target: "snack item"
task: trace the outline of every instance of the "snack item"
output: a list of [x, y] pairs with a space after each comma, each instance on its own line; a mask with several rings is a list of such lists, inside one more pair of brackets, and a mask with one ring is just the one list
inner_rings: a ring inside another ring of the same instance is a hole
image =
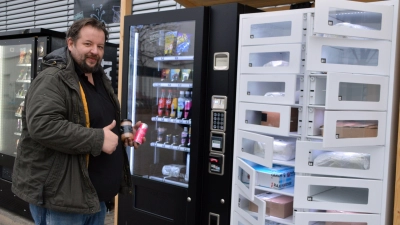
[[128, 119], [123, 119], [121, 122], [121, 128], [120, 126], [121, 134], [121, 140], [124, 142], [126, 138], [134, 139], [132, 138], [134, 137], [133, 132], [132, 125], [132, 121]]

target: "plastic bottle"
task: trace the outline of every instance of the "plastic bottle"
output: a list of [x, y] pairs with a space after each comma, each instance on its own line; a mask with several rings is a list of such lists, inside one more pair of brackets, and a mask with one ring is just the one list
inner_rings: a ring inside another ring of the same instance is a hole
[[184, 113], [184, 117], [185, 119], [189, 119], [189, 115], [192, 104], [192, 99], [189, 91], [186, 91], [185, 94], [185, 100]]
[[171, 105], [171, 111], [170, 116], [171, 118], [175, 118], [177, 115], [178, 99], [176, 92], [176, 90], [174, 90], [173, 93], [173, 97]]
[[180, 95], [178, 99], [177, 116], [177, 118], [181, 119], [183, 116], [183, 114], [185, 106], [185, 102], [184, 91], [180, 91]]
[[181, 134], [181, 141], [180, 145], [182, 146], [186, 146], [188, 137], [188, 131], [187, 127], [184, 127], [184, 129]]
[[191, 128], [190, 126], [188, 134], [188, 138], [187, 147], [190, 147], [191, 143]]
[[172, 91], [170, 88], [168, 91], [168, 95], [166, 99], [165, 110], [165, 116], [169, 117], [171, 113], [171, 109], [172, 99], [173, 98], [172, 95]]
[[161, 95], [158, 101], [158, 116], [163, 116], [164, 112], [163, 114], [165, 108], [166, 102], [165, 94], [165, 90], [163, 88], [161, 91]]

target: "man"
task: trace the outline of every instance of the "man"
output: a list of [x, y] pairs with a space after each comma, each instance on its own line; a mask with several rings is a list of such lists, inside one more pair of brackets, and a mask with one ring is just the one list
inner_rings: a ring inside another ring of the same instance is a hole
[[[66, 39], [67, 47], [56, 50], [44, 57], [42, 65], [44, 69], [33, 81], [26, 95], [24, 109], [22, 116], [23, 129], [18, 147], [14, 168], [12, 190], [17, 196], [29, 203], [32, 216], [37, 224], [59, 225], [104, 224], [106, 210], [105, 201], [109, 201], [118, 193], [132, 193], [132, 186], [127, 154], [122, 145], [139, 147], [128, 139], [124, 144], [120, 140], [119, 122], [120, 118], [120, 108], [118, 100], [114, 93], [110, 83], [100, 65], [104, 52], [105, 43], [108, 37], [108, 32], [104, 24], [93, 18], [86, 18], [75, 22], [68, 30]], [[139, 122], [133, 127], [134, 133], [141, 123]]]

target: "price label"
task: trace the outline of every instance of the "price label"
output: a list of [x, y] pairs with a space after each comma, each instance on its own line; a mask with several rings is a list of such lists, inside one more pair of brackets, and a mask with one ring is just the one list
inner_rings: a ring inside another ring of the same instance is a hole
[[179, 57], [177, 56], [176, 55], [175, 60], [179, 60]]
[[162, 144], [162, 147], [165, 148], [166, 147], [165, 144]]
[[174, 151], [175, 150], [178, 150], [179, 147], [177, 146], [173, 146]]

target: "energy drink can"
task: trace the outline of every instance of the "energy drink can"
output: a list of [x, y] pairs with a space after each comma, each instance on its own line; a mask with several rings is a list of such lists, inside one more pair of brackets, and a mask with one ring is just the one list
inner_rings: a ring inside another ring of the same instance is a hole
[[136, 132], [134, 139], [135, 142], [139, 144], [142, 144], [143, 142], [143, 137], [145, 137], [147, 131], [148, 125], [144, 123], [143, 122]]

